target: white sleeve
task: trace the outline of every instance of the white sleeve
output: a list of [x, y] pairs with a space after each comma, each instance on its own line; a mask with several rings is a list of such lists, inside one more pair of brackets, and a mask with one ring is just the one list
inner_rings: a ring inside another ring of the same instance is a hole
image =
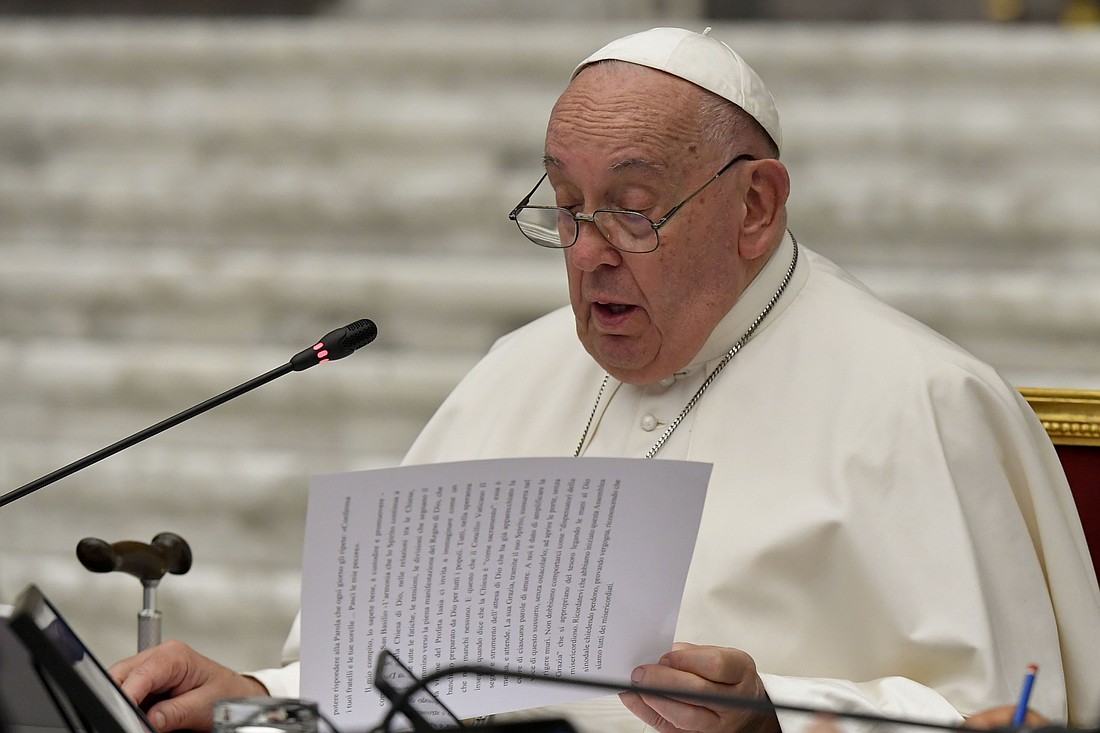
[[299, 661], [300, 651], [300, 625], [301, 617], [300, 610], [293, 623], [283, 647], [281, 667], [247, 672], [244, 674], [257, 680], [267, 688], [269, 694], [274, 697], [289, 698], [297, 698], [300, 693], [300, 665]]
[[[842, 680], [783, 676], [760, 674], [772, 704], [814, 709], [834, 710], [882, 716], [891, 718], [956, 725], [963, 721], [962, 715], [942, 696], [934, 690], [909, 679], [900, 677], [887, 677], [860, 683]], [[804, 713], [777, 711], [783, 733], [793, 733], [804, 729], [815, 722], [813, 717]]]

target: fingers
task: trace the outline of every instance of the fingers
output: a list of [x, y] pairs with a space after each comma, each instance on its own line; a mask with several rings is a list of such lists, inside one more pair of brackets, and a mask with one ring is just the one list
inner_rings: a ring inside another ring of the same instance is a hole
[[[1015, 714], [1015, 706], [1008, 705], [984, 710], [967, 717], [963, 723], [963, 727], [978, 729], [1007, 728], [1012, 726]], [[1030, 728], [1040, 727], [1049, 724], [1049, 720], [1029, 708], [1026, 715], [1023, 725]]]
[[727, 721], [715, 711], [699, 704], [665, 697], [632, 693], [622, 693], [620, 697], [628, 710], [650, 727], [662, 733], [678, 733], [682, 731], [693, 731], [711, 733], [735, 729], [724, 725]]
[[190, 649], [179, 642], [169, 641], [141, 652], [136, 655], [120, 661], [110, 667], [108, 672], [132, 701], [141, 706], [150, 695], [166, 691], [178, 684], [187, 667]]
[[619, 696], [625, 707], [648, 727], [662, 733], [678, 733], [677, 726], [668, 720], [647, 704], [644, 698], [640, 694], [629, 692], [622, 692]]
[[212, 729], [214, 704], [219, 698], [239, 696], [232, 693], [209, 686], [200, 686], [177, 696], [159, 701], [150, 708], [147, 714], [151, 723], [160, 731], [175, 731], [179, 730], [206, 731]]
[[746, 653], [741, 650], [723, 647], [688, 645], [680, 643], [661, 658], [660, 665], [695, 675], [705, 681], [723, 685], [738, 686], [750, 683], [753, 687], [759, 680], [754, 660]]
[[266, 690], [258, 681], [243, 676], [199, 654], [186, 645], [175, 641], [169, 641], [112, 665], [109, 671], [125, 693], [138, 705], [146, 709], [150, 722], [159, 730], [176, 730], [180, 729], [209, 730], [212, 725], [212, 709], [215, 701], [222, 698], [266, 694]]
[[[682, 690], [694, 695], [762, 699], [766, 699], [766, 693], [756, 671], [755, 663], [749, 655], [739, 650], [729, 648], [678, 644], [674, 650], [663, 655], [657, 665], [642, 665], [635, 670], [632, 680], [635, 684], [651, 687]], [[689, 697], [679, 698], [682, 703], [697, 705], [704, 704]]]
[[[635, 670], [632, 679], [635, 684], [646, 687], [680, 690], [697, 695], [726, 698], [748, 698], [767, 702], [767, 696], [750, 655], [735, 649], [677, 644], [673, 651], [666, 654], [654, 665], [642, 665]], [[771, 725], [778, 730], [778, 722], [773, 713], [741, 706], [702, 701], [690, 697], [662, 696], [640, 693], [624, 693], [621, 698], [625, 706], [648, 725], [664, 733], [675, 731], [700, 731], [706, 733], [725, 733]]]

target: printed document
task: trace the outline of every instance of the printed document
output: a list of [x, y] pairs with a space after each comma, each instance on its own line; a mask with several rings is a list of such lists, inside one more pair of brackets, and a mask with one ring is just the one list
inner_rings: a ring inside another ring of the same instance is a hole
[[[569, 679], [621, 680], [626, 689], [634, 666], [655, 661], [672, 646], [680, 601], [700, 521], [711, 465], [695, 462], [610, 458], [527, 458], [488, 460], [383, 469], [315, 477], [310, 487], [303, 563], [301, 697], [316, 702], [341, 730], [368, 729], [382, 720], [390, 705], [372, 685], [378, 653], [387, 648], [419, 678], [455, 668], [427, 687], [461, 719], [614, 693], [566, 684]], [[492, 667], [501, 674], [473, 675], [458, 668], [473, 664]], [[553, 682], [517, 680], [506, 673], [511, 670], [537, 675]]]

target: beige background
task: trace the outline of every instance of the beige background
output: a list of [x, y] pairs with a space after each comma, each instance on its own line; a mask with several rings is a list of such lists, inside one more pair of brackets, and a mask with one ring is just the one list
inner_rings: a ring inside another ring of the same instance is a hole
[[[308, 20], [164, 21], [0, 20], [0, 491], [6, 491], [276, 366], [332, 328], [368, 316], [380, 325], [378, 342], [350, 359], [291, 376], [0, 510], [0, 601], [9, 601], [30, 581], [42, 586], [107, 662], [132, 651], [141, 586], [129, 576], [92, 576], [75, 561], [74, 548], [82, 536], [149, 541], [158, 531], [177, 531], [193, 544], [195, 569], [162, 585], [165, 631], [238, 668], [273, 664], [296, 607], [306, 489], [310, 474], [393, 465], [447, 391], [498, 335], [566, 301], [559, 255], [525, 244], [505, 214], [538, 177], [544, 117], [575, 62], [615, 35], [669, 21], [701, 27], [690, 3], [616, 8], [580, 24], [567, 3], [558, 23], [524, 11], [508, 21], [488, 2], [461, 18], [405, 18], [383, 2], [377, 15], [360, 2], [358, 10]], [[881, 295], [991, 361], [1017, 386], [1100, 386], [1100, 33], [1045, 26], [947, 25], [765, 25], [718, 23], [714, 33], [739, 49], [771, 85], [781, 111], [793, 184], [791, 226], [801, 241], [846, 265]]]

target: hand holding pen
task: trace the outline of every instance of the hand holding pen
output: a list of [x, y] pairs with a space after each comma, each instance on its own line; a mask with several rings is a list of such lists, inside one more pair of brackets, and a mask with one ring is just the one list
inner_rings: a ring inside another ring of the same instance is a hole
[[1002, 706], [982, 711], [968, 717], [964, 723], [965, 727], [981, 729], [1006, 728], [1036, 728], [1050, 724], [1048, 720], [1028, 707], [1038, 668], [1034, 664], [1027, 667], [1020, 696], [1016, 704]]

